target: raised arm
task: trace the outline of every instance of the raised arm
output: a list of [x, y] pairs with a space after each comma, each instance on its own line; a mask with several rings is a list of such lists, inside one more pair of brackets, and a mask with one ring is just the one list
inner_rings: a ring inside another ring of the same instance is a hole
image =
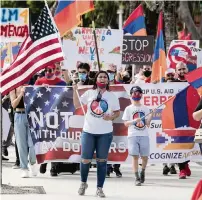
[[20, 93], [17, 97], [16, 92], [17, 91], [13, 90], [11, 91], [10, 94], [10, 98], [12, 107], [15, 109], [18, 105], [21, 99], [24, 95], [25, 89], [26, 88], [22, 87], [21, 86]]

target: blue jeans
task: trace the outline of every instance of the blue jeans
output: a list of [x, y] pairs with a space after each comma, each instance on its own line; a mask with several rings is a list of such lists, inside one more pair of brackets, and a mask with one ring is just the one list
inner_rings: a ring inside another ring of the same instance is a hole
[[202, 156], [202, 143], [199, 143], [200, 151]]
[[[93, 157], [94, 153], [95, 149], [96, 151], [97, 171], [97, 187], [103, 187], [106, 175], [107, 169], [107, 161], [109, 149], [112, 141], [113, 137], [112, 133], [100, 134], [93, 134], [85, 132], [83, 132], [81, 136], [81, 163], [80, 167], [81, 175], [81, 181], [83, 182], [87, 182], [88, 175], [89, 171], [90, 163]], [[84, 162], [84, 160], [89, 160], [89, 162]]]
[[28, 169], [28, 154], [29, 156], [29, 160], [31, 165], [35, 164], [36, 162], [36, 156], [33, 143], [31, 136], [28, 122], [27, 118], [27, 114], [21, 113], [15, 113], [14, 120], [14, 128], [17, 146], [19, 154], [20, 160], [20, 167], [23, 169]]

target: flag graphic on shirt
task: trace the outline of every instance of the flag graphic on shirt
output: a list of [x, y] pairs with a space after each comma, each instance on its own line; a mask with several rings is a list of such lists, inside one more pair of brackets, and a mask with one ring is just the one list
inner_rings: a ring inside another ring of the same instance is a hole
[[8, 93], [12, 90], [29, 81], [32, 76], [37, 72], [51, 64], [64, 60], [60, 42], [59, 43], [58, 34], [55, 29], [50, 16], [48, 9], [44, 7], [38, 19], [33, 28], [31, 33], [25, 40], [21, 46], [17, 57], [11, 65], [11, 66], [4, 70], [0, 76], [1, 92], [4, 95]]

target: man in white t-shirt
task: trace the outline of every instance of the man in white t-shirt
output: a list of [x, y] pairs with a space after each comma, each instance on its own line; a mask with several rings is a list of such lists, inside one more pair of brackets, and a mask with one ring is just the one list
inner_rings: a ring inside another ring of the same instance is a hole
[[[135, 86], [131, 88], [130, 92], [132, 104], [126, 107], [122, 118], [124, 121], [125, 126], [128, 127], [128, 149], [129, 153], [133, 158], [133, 168], [135, 175], [135, 182], [136, 186], [140, 186], [145, 180], [145, 171], [147, 164], [150, 148], [150, 146], [148, 130], [153, 115], [146, 106], [142, 105], [140, 101], [141, 100], [143, 91], [142, 90], [139, 86]], [[138, 172], [138, 164], [139, 156], [141, 156], [142, 160], [142, 170], [140, 174], [140, 176]]]

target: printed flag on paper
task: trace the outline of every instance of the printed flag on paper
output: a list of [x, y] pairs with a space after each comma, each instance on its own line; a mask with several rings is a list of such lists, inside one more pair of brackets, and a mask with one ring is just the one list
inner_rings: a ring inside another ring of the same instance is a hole
[[165, 107], [162, 112], [162, 129], [174, 129], [182, 127], [191, 127], [196, 129], [199, 128], [200, 122], [194, 120], [192, 116], [193, 113], [200, 99], [200, 98], [197, 92], [192, 86], [188, 86], [177, 94], [177, 95], [172, 98], [167, 102], [165, 103]]
[[154, 59], [152, 67], [152, 71], [151, 80], [153, 82], [158, 81], [156, 82], [160, 81], [165, 74], [166, 68], [166, 57], [164, 44], [163, 31], [163, 16], [162, 11], [159, 16], [158, 25], [157, 34], [156, 43], [154, 51]]
[[[84, 120], [84, 116], [82, 108], [74, 109], [73, 100], [73, 93], [72, 88], [62, 87], [35, 87], [27, 87], [25, 93], [25, 105], [33, 141], [35, 147], [36, 155], [38, 163], [56, 160], [65, 160], [71, 162], [80, 162], [80, 137], [82, 132]], [[114, 131], [113, 150], [109, 154], [109, 161], [124, 162], [128, 156], [128, 150], [119, 150], [127, 147], [119, 145], [122, 144], [127, 143], [127, 129], [120, 117], [114, 121]], [[126, 106], [130, 105], [130, 101], [124, 87], [122, 86], [116, 86], [110, 88], [119, 98], [121, 110], [121, 117]], [[78, 90], [81, 96], [88, 88]]]
[[58, 5], [56, 9], [54, 19], [61, 36], [62, 37], [69, 31], [74, 27], [79, 25], [81, 23], [80, 16], [90, 11], [94, 10], [94, 5], [92, 0], [81, 1], [77, 0], [72, 0], [66, 1], [62, 0], [58, 0]]
[[162, 133], [157, 132], [156, 135], [156, 144], [158, 148], [162, 148], [162, 150], [179, 150], [192, 149], [194, 146], [194, 138], [196, 130], [195, 129], [193, 130], [164, 130], [164, 132]]
[[0, 68], [3, 68], [4, 67], [4, 63], [6, 58], [8, 54], [8, 49], [7, 45], [5, 46], [4, 44], [0, 51], [0, 60], [1, 58], [0, 62], [1, 64]]
[[132, 13], [128, 18], [125, 23], [123, 27], [124, 33], [129, 33], [135, 36], [147, 36], [145, 23], [145, 19], [142, 5], [140, 4]]
[[58, 33], [56, 32], [47, 8], [48, 7], [44, 7], [31, 33], [22, 44], [17, 57], [15, 61], [11, 65], [11, 66], [2, 72], [0, 79], [1, 89], [1, 93], [4, 95], [26, 82], [37, 72], [51, 64], [64, 60], [60, 42], [58, 38]]

